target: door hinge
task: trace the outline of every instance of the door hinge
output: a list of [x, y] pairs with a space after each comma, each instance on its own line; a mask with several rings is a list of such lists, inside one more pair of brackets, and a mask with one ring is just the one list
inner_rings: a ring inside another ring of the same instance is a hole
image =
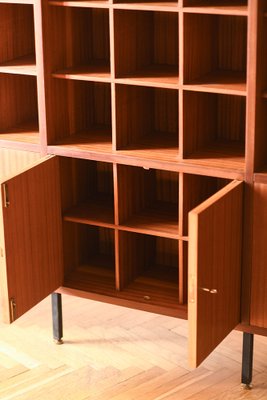
[[3, 204], [5, 208], [8, 208], [10, 206], [9, 195], [8, 190], [8, 186], [7, 184], [3, 184]]
[[16, 318], [16, 308], [17, 306], [14, 298], [11, 298], [10, 301], [10, 312], [11, 322], [14, 322]]

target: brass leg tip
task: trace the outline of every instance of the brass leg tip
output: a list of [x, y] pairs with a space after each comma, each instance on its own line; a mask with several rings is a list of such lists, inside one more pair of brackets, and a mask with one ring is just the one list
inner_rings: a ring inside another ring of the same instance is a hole
[[253, 384], [242, 384], [243, 390], [251, 390], [253, 386], [251, 385]]
[[64, 343], [62, 339], [54, 339], [54, 343], [58, 345], [60, 345]]

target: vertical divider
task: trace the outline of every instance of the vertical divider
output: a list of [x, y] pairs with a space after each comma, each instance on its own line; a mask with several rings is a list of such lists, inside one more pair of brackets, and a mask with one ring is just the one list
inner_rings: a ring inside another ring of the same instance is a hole
[[[179, 303], [183, 305], [186, 301], [186, 296], [187, 290], [185, 286], [187, 281], [186, 277], [187, 273], [187, 267], [186, 260], [187, 258], [185, 252], [184, 240], [182, 239], [179, 242], [179, 256], [178, 260], [179, 266], [178, 264], [179, 288]], [[179, 207], [178, 213], [179, 219], [179, 235], [181, 238], [184, 236], [184, 196], [183, 197], [184, 191], [184, 173], [180, 173], [179, 176], [179, 203], [178, 201]]]
[[114, 30], [114, 11], [112, 7], [113, 6], [109, 6], [109, 18], [110, 40], [110, 61], [111, 83], [111, 109], [112, 131], [112, 149], [114, 152], [117, 148], [116, 139], [116, 96], [115, 75], [115, 52], [114, 37], [115, 39]]
[[46, 79], [43, 79], [45, 76], [44, 43], [43, 22], [43, 13], [47, 13], [47, 5], [45, 0], [41, 0], [34, 2], [33, 7], [35, 39], [35, 52], [36, 56], [37, 78], [37, 89], [38, 107], [39, 129], [39, 135], [41, 155], [47, 154], [47, 121], [46, 96]]
[[114, 209], [115, 237], [115, 284], [116, 290], [120, 290], [121, 289], [120, 258], [120, 242], [119, 238], [120, 234], [118, 227], [119, 223], [119, 211], [118, 206], [119, 208], [118, 191], [118, 165], [114, 163], [113, 166], [113, 173], [114, 195]]
[[182, 159], [184, 158], [184, 143], [183, 139], [184, 135], [183, 128], [184, 124], [183, 123], [183, 94], [184, 72], [184, 20], [184, 16], [182, 6], [182, 3], [179, 11], [179, 23], [178, 27], [179, 31], [179, 100], [178, 104], [179, 126], [179, 158]]
[[256, 141], [257, 118], [257, 114], [256, 110], [258, 101], [261, 101], [258, 84], [259, 78], [258, 80], [259, 75], [257, 65], [259, 49], [260, 27], [260, 20], [259, 16], [260, 12], [260, 2], [257, 0], [248, 1], [248, 41], [247, 64], [247, 109], [246, 132], [246, 180], [253, 181], [253, 174], [257, 161], [257, 156], [255, 151], [257, 146]]

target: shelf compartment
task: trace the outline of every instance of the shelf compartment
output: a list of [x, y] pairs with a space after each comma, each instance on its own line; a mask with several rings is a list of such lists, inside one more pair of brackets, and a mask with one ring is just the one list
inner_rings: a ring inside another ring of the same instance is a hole
[[115, 287], [115, 256], [114, 233], [112, 229], [69, 222], [64, 222], [63, 227], [63, 243], [64, 265], [65, 276], [64, 281], [64, 286], [75, 289], [85, 290], [91, 292], [95, 292], [101, 294], [113, 294]]
[[63, 216], [65, 221], [70, 221], [78, 223], [110, 227], [114, 226], [114, 198], [113, 175], [113, 165], [109, 163], [88, 160], [67, 158], [68, 157], [60, 157], [61, 192]]
[[39, 143], [38, 113], [37, 96], [37, 86], [36, 77], [10, 74], [0, 74], [0, 140], [16, 141], [35, 144]]
[[111, 152], [112, 146], [111, 107], [111, 91], [110, 84], [102, 83], [53, 79], [50, 115], [56, 113], [57, 117], [51, 120], [50, 135], [48, 139], [49, 144], [55, 144], [67, 147], [70, 150], [74, 149], [85, 150]]
[[118, 165], [117, 175], [118, 183], [118, 197], [119, 219], [120, 229], [166, 237], [177, 239], [179, 237], [178, 224], [178, 208], [179, 174], [175, 172], [151, 169], [148, 170], [144, 168]]
[[184, 157], [200, 164], [212, 167], [227, 168], [235, 170], [244, 170], [245, 158], [245, 132], [246, 110], [246, 98], [242, 96], [235, 96], [227, 95], [185, 91], [184, 94]]
[[30, 75], [36, 75], [35, 48], [35, 44], [33, 6], [29, 4], [9, 4], [0, 3], [0, 21], [1, 31], [0, 54], [0, 72]]
[[130, 232], [119, 232], [119, 264], [120, 286], [120, 295], [124, 296], [128, 299], [144, 303], [156, 305], [163, 307], [177, 308], [179, 305], [179, 250], [178, 241], [176, 240]]
[[209, 0], [184, 0], [183, 6], [185, 6], [184, 11], [203, 13], [229, 15], [247, 15], [248, 11], [248, 4], [247, 0], [215, 0], [217, 1]]
[[142, 85], [147, 84], [162, 87], [178, 87], [178, 13], [167, 12], [123, 10], [114, 10], [114, 19], [115, 23], [114, 28], [115, 64], [115, 77], [124, 79], [126, 82], [131, 81]]
[[209, 89], [213, 88], [217, 92], [246, 95], [246, 77], [247, 55], [247, 18], [240, 16], [231, 16], [200, 14], [184, 14], [184, 48], [184, 84], [194, 85]]
[[118, 85], [116, 87], [116, 142], [117, 150], [122, 150], [122, 153], [126, 153], [135, 156], [165, 160], [177, 160], [179, 151], [178, 142], [178, 90], [141, 87], [128, 85]]
[[51, 69], [54, 75], [66, 79], [95, 80], [110, 81], [110, 50], [109, 27], [109, 13], [108, 9], [85, 8], [65, 7], [50, 7], [50, 8], [50, 13], [49, 17], [51, 22], [50, 41], [51, 52], [53, 56], [51, 60]]

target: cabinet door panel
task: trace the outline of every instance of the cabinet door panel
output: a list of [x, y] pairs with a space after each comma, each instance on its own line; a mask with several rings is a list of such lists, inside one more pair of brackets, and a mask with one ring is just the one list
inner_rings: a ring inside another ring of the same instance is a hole
[[[1, 242], [1, 301], [4, 321], [9, 322], [20, 316], [60, 286], [63, 280], [62, 255], [62, 243], [59, 174], [58, 161], [54, 156], [41, 161], [31, 168], [1, 184], [1, 216], [2, 222], [0, 238]], [[14, 299], [16, 306], [12, 311], [10, 299]]]
[[267, 329], [267, 232], [266, 228], [267, 224], [267, 184], [263, 183], [254, 183], [254, 209], [253, 232], [253, 257], [252, 261], [253, 269], [251, 284], [251, 307], [250, 324]]
[[189, 360], [192, 367], [198, 366], [227, 335], [240, 321], [240, 299], [241, 265], [242, 221], [242, 182], [234, 181], [189, 213], [189, 297], [188, 301], [189, 329]]

